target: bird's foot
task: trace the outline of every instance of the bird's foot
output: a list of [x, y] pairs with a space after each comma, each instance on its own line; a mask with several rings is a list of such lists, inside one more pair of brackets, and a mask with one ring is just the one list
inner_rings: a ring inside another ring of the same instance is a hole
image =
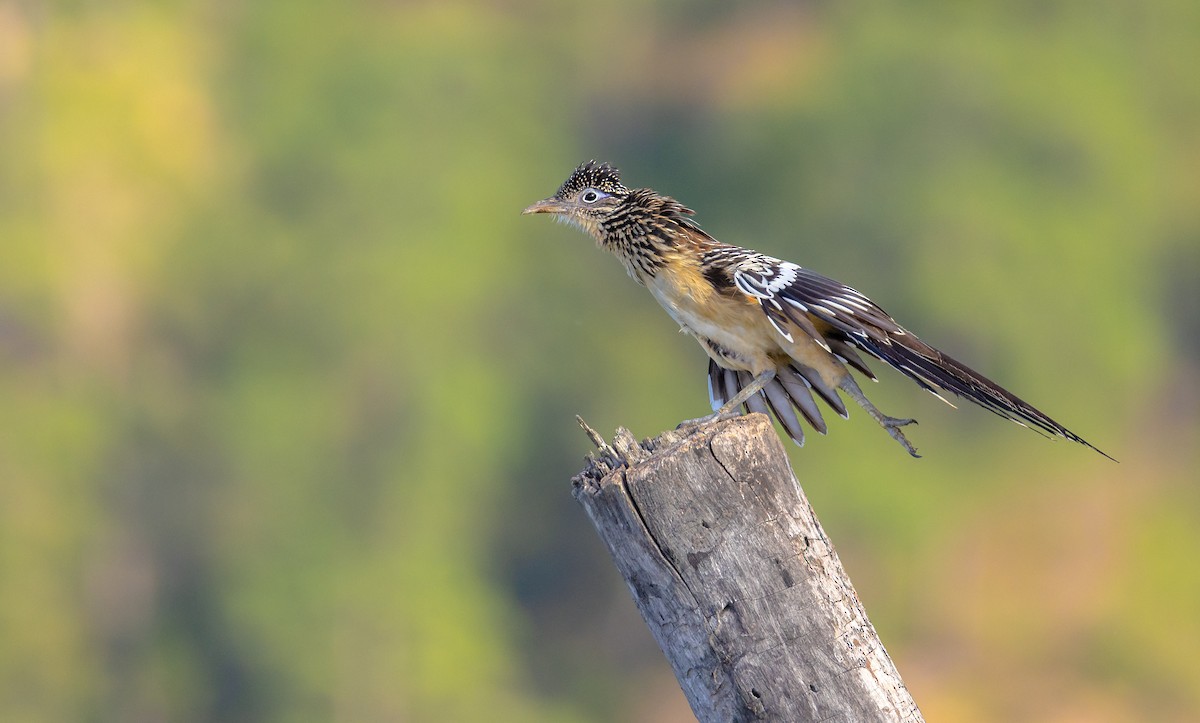
[[741, 415], [740, 410], [735, 409], [727, 410], [723, 408], [708, 415], [683, 421], [678, 424], [676, 428], [677, 430], [689, 427], [698, 427], [734, 418]]
[[915, 448], [906, 438], [899, 428], [911, 424], [917, 424], [916, 420], [911, 418], [905, 419], [897, 418], [884, 415], [880, 415], [877, 421], [888, 433], [891, 437], [901, 444], [913, 458], [921, 458]]
[[751, 396], [759, 393], [776, 375], [776, 370], [772, 367], [761, 372], [742, 388], [731, 398], [725, 401], [720, 408], [706, 416], [681, 422], [676, 429], [680, 429], [691, 426], [701, 426], [733, 418], [741, 415], [741, 408]]
[[915, 448], [906, 438], [900, 428], [907, 425], [917, 423], [915, 419], [896, 418], [884, 414], [867, 399], [853, 379], [847, 374], [838, 386], [844, 391], [855, 401], [894, 439], [903, 446], [910, 455], [915, 458], [921, 458]]

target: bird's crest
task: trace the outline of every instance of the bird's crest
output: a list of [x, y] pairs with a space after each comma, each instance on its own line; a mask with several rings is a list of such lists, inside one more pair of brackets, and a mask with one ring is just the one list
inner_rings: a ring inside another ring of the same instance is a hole
[[607, 163], [591, 160], [580, 165], [563, 184], [556, 195], [560, 198], [566, 198], [586, 188], [594, 188], [605, 193], [619, 195], [627, 193], [628, 189], [621, 183], [618, 170]]

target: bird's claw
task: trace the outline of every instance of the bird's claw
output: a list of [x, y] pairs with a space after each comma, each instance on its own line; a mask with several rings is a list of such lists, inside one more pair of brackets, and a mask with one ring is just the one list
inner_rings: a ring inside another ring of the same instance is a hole
[[921, 458], [914, 446], [909, 442], [899, 428], [911, 424], [917, 424], [917, 420], [911, 418], [905, 419], [883, 416], [879, 421], [880, 425], [888, 432], [891, 437], [901, 444], [912, 457], [917, 458]]
[[681, 421], [676, 428], [678, 430], [687, 427], [697, 427], [731, 419], [741, 415], [738, 410], [718, 410], [710, 414], [697, 418]]

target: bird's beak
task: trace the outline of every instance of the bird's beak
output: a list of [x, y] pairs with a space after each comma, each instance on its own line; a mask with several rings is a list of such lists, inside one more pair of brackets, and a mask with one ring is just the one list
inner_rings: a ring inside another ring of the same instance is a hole
[[556, 198], [552, 197], [537, 202], [524, 209], [521, 215], [539, 214], [539, 213], [562, 214], [567, 212], [566, 206]]

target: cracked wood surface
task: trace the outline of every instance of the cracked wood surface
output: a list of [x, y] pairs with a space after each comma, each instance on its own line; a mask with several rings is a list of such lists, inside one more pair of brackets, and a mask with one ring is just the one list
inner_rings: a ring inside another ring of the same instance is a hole
[[574, 493], [605, 542], [651, 632], [668, 659], [699, 721], [885, 721], [922, 722], [922, 717], [871, 624], [831, 544], [792, 473], [780, 440], [765, 415], [753, 414], [689, 430], [669, 432], [640, 444], [623, 428], [609, 444], [584, 424], [599, 449], [574, 481]]

